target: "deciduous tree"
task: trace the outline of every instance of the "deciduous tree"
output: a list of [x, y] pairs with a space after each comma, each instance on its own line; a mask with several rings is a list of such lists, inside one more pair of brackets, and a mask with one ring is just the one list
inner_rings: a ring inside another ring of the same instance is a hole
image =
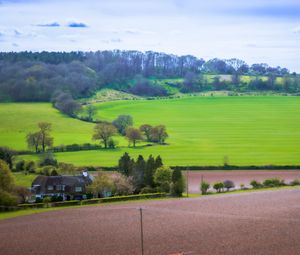
[[148, 124], [145, 124], [140, 126], [140, 131], [144, 133], [142, 134], [146, 137], [146, 141], [149, 142], [151, 141], [151, 136], [152, 126]]
[[112, 179], [107, 173], [99, 172], [97, 176], [95, 178], [91, 185], [88, 186], [88, 191], [92, 193], [95, 197], [102, 197], [104, 192], [112, 192], [114, 188], [114, 185]]
[[162, 192], [169, 192], [170, 190], [170, 185], [172, 181], [172, 171], [169, 167], [163, 166], [155, 170], [154, 177], [154, 182], [159, 188]]
[[15, 155], [15, 151], [12, 150], [6, 147], [0, 147], [0, 160], [2, 160], [6, 162], [8, 163], [6, 164], [8, 164], [10, 168], [12, 168], [13, 162], [13, 156]]
[[100, 123], [95, 126], [94, 131], [93, 139], [95, 140], [99, 140], [103, 143], [105, 148], [109, 147], [108, 146], [109, 139], [113, 136], [116, 135], [117, 131], [115, 127], [111, 124], [105, 123]]
[[119, 115], [113, 122], [113, 124], [118, 130], [120, 134], [125, 135], [126, 131], [126, 130], [128, 127], [133, 125], [133, 118], [129, 115]]
[[129, 141], [129, 142], [133, 144], [133, 147], [135, 147], [137, 142], [141, 140], [142, 140], [142, 135], [140, 130], [132, 127], [128, 127], [126, 130], [126, 136]]
[[152, 141], [157, 142], [161, 144], [163, 144], [168, 137], [168, 132], [167, 134], [166, 127], [163, 125], [157, 125], [159, 126], [155, 126], [152, 130], [151, 133], [151, 137]]
[[40, 147], [41, 141], [41, 136], [40, 132], [36, 132], [32, 133], [28, 133], [26, 137], [27, 144], [29, 149], [34, 149], [37, 154], [40, 150], [39, 145]]
[[5, 161], [1, 160], [0, 161], [0, 190], [8, 192], [12, 192], [14, 188], [14, 178], [12, 174], [8, 164]]
[[95, 106], [94, 106], [91, 104], [90, 104], [86, 106], [85, 110], [87, 114], [89, 122], [90, 121], [92, 121], [97, 111], [96, 110]]

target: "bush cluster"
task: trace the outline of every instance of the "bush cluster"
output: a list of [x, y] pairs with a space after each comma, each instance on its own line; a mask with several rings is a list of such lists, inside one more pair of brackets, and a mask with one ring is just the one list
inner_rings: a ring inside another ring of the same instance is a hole
[[94, 150], [101, 149], [102, 147], [101, 145], [86, 143], [84, 144], [76, 144], [66, 145], [62, 145], [51, 147], [52, 148], [48, 150], [50, 151], [55, 152], [64, 152], [73, 151], [90, 150]]
[[255, 180], [252, 180], [250, 183], [251, 186], [255, 189], [263, 188], [276, 187], [284, 186], [287, 184], [284, 181], [284, 180], [276, 178], [270, 178], [272, 179], [267, 179], [262, 182], [262, 183]]

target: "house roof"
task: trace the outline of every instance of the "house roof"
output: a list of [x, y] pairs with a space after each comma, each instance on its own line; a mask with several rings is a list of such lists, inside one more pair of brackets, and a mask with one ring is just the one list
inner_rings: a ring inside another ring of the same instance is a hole
[[68, 191], [69, 186], [70, 187], [80, 186], [82, 187], [86, 186], [92, 183], [92, 178], [87, 174], [88, 175], [74, 176], [43, 176], [41, 175], [36, 177], [32, 183], [32, 188], [36, 190], [38, 192], [45, 192], [48, 186], [65, 185]]

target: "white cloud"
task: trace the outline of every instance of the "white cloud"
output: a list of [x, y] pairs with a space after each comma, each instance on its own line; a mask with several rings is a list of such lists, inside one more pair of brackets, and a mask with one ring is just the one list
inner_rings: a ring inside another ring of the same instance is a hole
[[293, 33], [300, 34], [300, 26], [293, 28], [292, 31]]
[[[300, 30], [296, 25], [300, 23], [300, 16], [296, 22], [294, 16], [290, 19], [279, 19], [270, 16], [228, 15], [228, 10], [244, 10], [248, 8], [261, 8], [265, 6], [286, 6], [285, 11], [290, 6], [295, 5], [295, 1], [289, 0], [255, 0], [251, 1], [225, 0], [200, 1], [196, 0], [111, 0], [107, 1], [85, 0], [53, 0], [49, 1], [43, 0], [13, 1], [4, 1], [0, 9], [0, 30], [2, 34], [1, 49], [5, 51], [16, 50], [14, 43], [19, 45], [18, 50], [98, 50], [119, 48], [126, 50], [154, 50], [177, 54], [190, 54], [207, 58], [214, 57], [227, 58], [236, 57], [245, 59], [248, 63], [269, 61], [269, 65], [286, 65], [289, 69], [300, 71], [300, 63], [296, 59], [300, 52], [300, 47], [298, 34]], [[68, 27], [70, 22], [76, 23], [75, 28]]]

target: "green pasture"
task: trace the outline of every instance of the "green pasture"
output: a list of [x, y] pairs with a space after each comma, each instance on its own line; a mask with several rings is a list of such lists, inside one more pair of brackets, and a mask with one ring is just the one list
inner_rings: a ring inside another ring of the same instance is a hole
[[57, 145], [63, 144], [82, 143], [93, 142], [91, 141], [93, 126], [93, 124], [77, 120], [66, 116], [62, 114], [57, 110], [52, 107], [50, 103], [0, 103], [0, 146], [7, 146], [15, 149], [22, 150], [27, 149], [26, 140], [26, 136], [28, 132], [33, 132], [37, 130], [37, 123], [44, 121], [52, 123], [52, 133], [54, 137], [54, 144]]
[[31, 187], [31, 185], [33, 181], [37, 176], [36, 174], [25, 174], [21, 172], [19, 173], [14, 173], [15, 184], [18, 186], [29, 187]]
[[[170, 137], [167, 141], [168, 145], [142, 146], [135, 148], [126, 148], [127, 143], [123, 138], [120, 143], [121, 148], [114, 150], [85, 151], [60, 153], [55, 154], [58, 160], [79, 165], [114, 166], [121, 155], [126, 151], [135, 157], [139, 154], [146, 156], [150, 154], [161, 155], [165, 163], [169, 165], [223, 165], [225, 155], [229, 160], [229, 164], [240, 165], [300, 165], [300, 97], [269, 96], [241, 96], [239, 97], [188, 97], [177, 99], [120, 101], [94, 104], [98, 110], [96, 118], [110, 121], [122, 114], [129, 114], [133, 116], [136, 128], [145, 122], [154, 125], [165, 124]], [[78, 133], [74, 138], [74, 142], [85, 138]], [[84, 132], [87, 143], [91, 137]], [[26, 156], [28, 160], [36, 156]], [[53, 134], [57, 135], [58, 131]]]

